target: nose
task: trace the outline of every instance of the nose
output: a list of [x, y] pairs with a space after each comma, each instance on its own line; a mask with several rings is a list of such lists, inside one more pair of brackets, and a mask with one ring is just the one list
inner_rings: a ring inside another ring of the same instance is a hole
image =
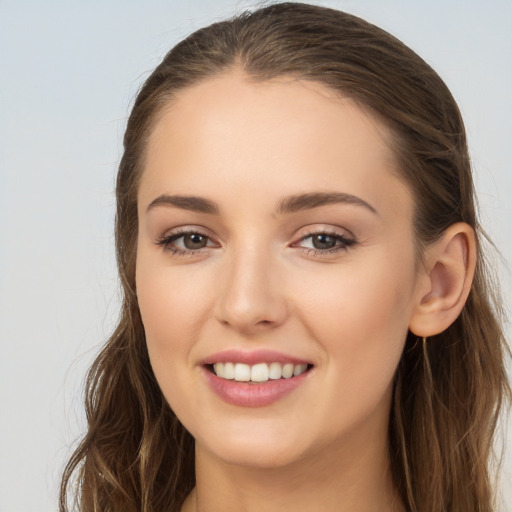
[[215, 315], [218, 321], [227, 326], [245, 335], [251, 335], [277, 327], [285, 321], [288, 315], [288, 305], [283, 284], [282, 273], [270, 254], [265, 254], [261, 249], [256, 247], [252, 249], [246, 247], [233, 252], [227, 263], [221, 276], [220, 292], [217, 299]]

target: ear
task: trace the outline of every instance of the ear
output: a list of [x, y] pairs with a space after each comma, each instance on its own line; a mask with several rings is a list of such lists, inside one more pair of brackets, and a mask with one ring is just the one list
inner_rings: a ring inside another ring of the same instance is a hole
[[476, 259], [476, 242], [474, 230], [468, 224], [458, 223], [449, 227], [444, 233], [441, 239], [429, 246], [426, 250], [424, 256], [424, 265], [421, 269], [418, 278], [418, 287], [409, 326], [410, 331], [420, 337], [428, 337], [440, 333], [449, 327], [458, 317], [465, 303], [469, 293], [475, 269]]

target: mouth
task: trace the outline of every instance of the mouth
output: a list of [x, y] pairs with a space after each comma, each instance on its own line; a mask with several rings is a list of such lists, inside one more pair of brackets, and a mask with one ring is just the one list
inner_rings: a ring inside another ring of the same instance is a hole
[[222, 379], [239, 382], [252, 383], [261, 383], [269, 381], [284, 380], [299, 376], [311, 370], [313, 365], [304, 363], [300, 364], [295, 364], [291, 362], [282, 363], [277, 361], [268, 363], [264, 362], [253, 364], [238, 363], [226, 361], [205, 365], [209, 372]]
[[304, 386], [310, 381], [310, 375], [315, 367], [311, 362], [291, 355], [271, 350], [261, 350], [243, 351], [234, 349], [224, 351], [211, 355], [202, 362], [203, 373], [206, 382], [210, 389], [226, 403], [239, 407], [259, 407], [268, 406], [283, 399], [288, 395], [295, 394], [295, 390]]

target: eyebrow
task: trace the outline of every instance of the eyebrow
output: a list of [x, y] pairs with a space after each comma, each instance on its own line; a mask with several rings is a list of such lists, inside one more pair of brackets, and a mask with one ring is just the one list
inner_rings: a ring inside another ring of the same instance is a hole
[[348, 204], [361, 206], [378, 215], [377, 210], [367, 202], [360, 198], [351, 194], [336, 192], [318, 192], [314, 193], [310, 193], [294, 195], [281, 200], [276, 211], [281, 214], [286, 213], [293, 213], [299, 211], [310, 209], [332, 204]]
[[[315, 192], [313, 193], [298, 194], [283, 198], [278, 204], [277, 211], [278, 214], [287, 214], [319, 207], [332, 204], [348, 204], [361, 206], [378, 215], [377, 210], [367, 202], [360, 198], [351, 194], [336, 192]], [[220, 215], [220, 209], [218, 204], [211, 200], [202, 197], [194, 196], [172, 195], [162, 194], [151, 202], [146, 209], [148, 211], [158, 206], [173, 206], [182, 209], [213, 215]]]
[[147, 210], [148, 211], [157, 206], [172, 206], [183, 209], [207, 214], [216, 215], [220, 214], [220, 207], [214, 202], [205, 198], [194, 196], [171, 195], [163, 194], [156, 198], [148, 205]]

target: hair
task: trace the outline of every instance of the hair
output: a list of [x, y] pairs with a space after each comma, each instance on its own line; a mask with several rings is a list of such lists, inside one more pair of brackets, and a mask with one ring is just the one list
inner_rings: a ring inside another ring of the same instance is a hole
[[135, 289], [136, 246], [138, 229], [137, 190], [144, 164], [147, 141], [163, 110], [184, 88], [238, 68], [249, 80], [262, 81], [284, 76], [321, 83], [373, 113], [388, 127], [400, 177], [409, 187], [415, 200], [414, 229], [420, 253], [454, 223], [465, 222], [476, 231], [478, 258], [472, 289], [459, 318], [446, 330], [422, 343], [410, 332], [396, 373], [389, 429], [389, 447], [393, 478], [407, 511], [489, 511], [494, 510], [493, 441], [500, 411], [510, 395], [504, 362], [507, 347], [502, 330], [502, 309], [485, 264], [482, 243], [486, 238], [477, 220], [470, 162], [462, 118], [453, 97], [440, 77], [412, 50], [385, 31], [357, 17], [332, 9], [296, 3], [281, 3], [268, 6], [198, 30], [175, 46], [140, 88], [127, 124], [117, 180], [116, 253], [123, 293], [119, 324], [88, 372], [86, 387], [87, 432], [65, 468], [61, 485], [60, 512], [68, 511], [68, 491], [73, 490], [75, 508], [85, 512], [137, 512], [178, 511], [195, 483], [193, 438], [184, 428], [163, 397], [150, 365]]

